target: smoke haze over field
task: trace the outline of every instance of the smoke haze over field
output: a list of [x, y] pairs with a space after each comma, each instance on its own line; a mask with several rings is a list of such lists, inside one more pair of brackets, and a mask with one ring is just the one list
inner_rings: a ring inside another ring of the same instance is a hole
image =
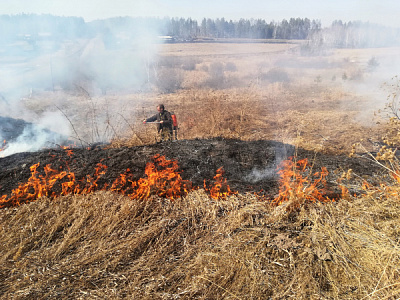
[[[331, 27], [322, 28], [317, 20], [296, 18], [274, 22], [262, 20], [241, 20], [234, 22], [221, 19], [196, 22], [190, 19], [114, 17], [109, 19], [84, 22], [90, 1], [80, 7], [83, 14], [73, 17], [57, 17], [53, 15], [0, 15], [0, 79], [0, 107], [2, 116], [25, 120], [29, 125], [16, 136], [2, 134], [0, 140], [7, 139], [5, 155], [20, 151], [34, 151], [49, 144], [63, 144], [66, 139], [75, 138], [81, 145], [109, 141], [118, 134], [118, 129], [128, 126], [124, 116], [118, 117], [118, 124], [112, 124], [110, 120], [123, 112], [127, 105], [140, 106], [139, 101], [132, 103], [119, 101], [118, 96], [150, 92], [166, 94], [181, 90], [194, 88], [214, 90], [250, 86], [256, 83], [260, 85], [291, 84], [300, 72], [307, 85], [330, 86], [335, 76], [340, 83], [340, 88], [371, 98], [371, 107], [380, 107], [386, 99], [379, 91], [379, 86], [395, 75], [398, 68], [397, 52], [389, 54], [373, 49], [369, 52], [364, 49], [398, 45], [400, 34], [398, 30], [368, 23], [336, 21]], [[265, 57], [265, 51], [251, 53], [256, 46], [243, 43], [243, 38], [250, 38], [264, 46], [267, 39], [284, 47]], [[250, 71], [250, 65], [235, 66], [242, 60], [250, 59], [254, 54], [261, 63], [255, 65], [256, 71]], [[34, 1], [22, 8], [24, 12], [35, 12], [45, 8]], [[174, 44], [175, 53], [157, 53], [163, 42]], [[335, 51], [345, 51], [350, 48], [349, 55], [342, 53], [341, 61], [329, 62]], [[130, 9], [141, 3], [130, 4], [116, 0], [115, 9], [126, 4], [126, 14], [130, 14]], [[199, 50], [194, 54], [187, 53], [180, 49], [186, 43]], [[103, 1], [98, 4], [98, 12], [105, 10], [111, 2]], [[64, 2], [58, 1], [59, 6], [50, 5], [47, 11], [61, 9]], [[357, 55], [354, 48], [364, 48], [362, 57]], [[24, 3], [17, 1], [8, 7], [10, 13], [16, 8], [15, 3]], [[200, 52], [200, 45], [206, 45], [208, 52]], [[71, 8], [65, 8], [65, 14], [72, 14]], [[149, 2], [142, 7], [151, 7], [155, 2]], [[217, 44], [222, 45], [222, 52], [217, 52]], [[239, 2], [233, 2], [231, 7], [238, 8]], [[80, 124], [77, 132], [72, 128], [75, 124]], [[184, 4], [177, 1], [170, 1], [172, 5]], [[84, 134], [78, 131], [82, 128], [88, 131]], [[240, 44], [245, 46], [235, 53]], [[224, 59], [239, 58], [233, 62]], [[224, 43], [214, 43], [222, 38]], [[288, 6], [291, 1], [281, 2]], [[349, 1], [350, 6], [358, 3]], [[114, 11], [110, 9], [108, 13], [112, 15]]]
[[[0, 31], [2, 38], [0, 44], [0, 102], [1, 116], [10, 118], [12, 124], [20, 124], [23, 130], [15, 130], [14, 134], [0, 132], [1, 141], [6, 140], [6, 147], [0, 152], [2, 156], [24, 151], [35, 151], [41, 148], [63, 144], [72, 137], [78, 138], [71, 128], [71, 121], [80, 122], [95, 112], [85, 113], [78, 106], [75, 114], [69, 116], [71, 104], [69, 98], [79, 96], [88, 101], [90, 108], [94, 109], [95, 104], [90, 97], [109, 94], [133, 92], [147, 88], [145, 84], [149, 81], [149, 71], [157, 49], [158, 28], [144, 20], [119, 20], [109, 27], [106, 22], [94, 23], [87, 25], [74, 18], [56, 18], [52, 16], [32, 16], [22, 15], [10, 19], [5, 16], [0, 17], [2, 23], [16, 28], [12, 32]], [[98, 111], [98, 120], [90, 120], [98, 124], [105, 124], [110, 115], [122, 110], [113, 103], [110, 107]], [[110, 133], [90, 137], [85, 143], [109, 141]], [[59, 22], [66, 23], [61, 27], [52, 32]], [[86, 32], [83, 39], [81, 29]]]

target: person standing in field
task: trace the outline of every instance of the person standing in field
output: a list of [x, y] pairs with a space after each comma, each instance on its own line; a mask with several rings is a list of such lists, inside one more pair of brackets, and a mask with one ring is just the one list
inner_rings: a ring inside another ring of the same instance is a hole
[[161, 141], [172, 141], [173, 131], [172, 127], [173, 123], [170, 111], [165, 110], [164, 104], [159, 104], [157, 107], [158, 113], [142, 121], [145, 125], [148, 122], [155, 122], [157, 125], [157, 130], [161, 137]]

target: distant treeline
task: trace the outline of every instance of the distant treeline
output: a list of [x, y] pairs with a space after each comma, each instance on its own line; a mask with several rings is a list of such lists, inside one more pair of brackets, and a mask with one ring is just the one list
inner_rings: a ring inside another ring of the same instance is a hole
[[292, 18], [288, 21], [284, 20], [280, 22], [270, 22], [260, 19], [241, 19], [238, 21], [228, 21], [223, 18], [214, 20], [204, 18], [199, 25], [197, 21], [190, 19], [171, 19], [167, 24], [165, 33], [172, 36], [178, 36], [184, 38], [189, 38], [195, 36], [214, 38], [241, 38], [264, 39], [305, 39], [313, 32], [319, 31], [321, 27], [320, 21], [298, 18]]
[[33, 41], [43, 39], [51, 39], [55, 41], [78, 38], [90, 38], [98, 36], [102, 36], [106, 45], [111, 47], [117, 45], [121, 46], [127, 45], [133, 40], [146, 36], [159, 36], [170, 37], [169, 42], [193, 41], [201, 39], [232, 38], [303, 40], [308, 40], [310, 45], [336, 47], [365, 47], [398, 45], [400, 40], [400, 30], [369, 23], [334, 21], [330, 27], [322, 28], [320, 21], [306, 18], [292, 18], [278, 22], [272, 21], [268, 22], [262, 19], [241, 19], [237, 21], [227, 20], [220, 18], [215, 19], [205, 18], [200, 22], [189, 18], [148, 18], [118, 17], [89, 22], [85, 22], [83, 18], [77, 17], [62, 17], [50, 15], [21, 14], [17, 15], [0, 15], [0, 45], [13, 40], [28, 38]]
[[320, 21], [297, 18], [292, 18], [288, 21], [284, 20], [280, 22], [269, 22], [259, 19], [255, 20], [241, 19], [238, 21], [226, 20], [223, 18], [214, 20], [204, 18], [200, 24], [195, 20], [191, 19], [177, 18], [145, 18], [119, 17], [102, 20], [98, 20], [86, 23], [83, 18], [75, 17], [62, 17], [50, 15], [22, 14], [18, 15], [0, 15], [0, 36], [12, 37], [23, 35], [36, 35], [47, 33], [65, 38], [74, 37], [90, 37], [99, 33], [110, 32], [115, 34], [129, 30], [135, 30], [135, 27], [146, 25], [153, 32], [166, 36], [172, 36], [178, 39], [186, 40], [199, 37], [212, 38], [243, 38], [266, 39], [306, 39], [311, 32], [319, 31], [321, 27]]

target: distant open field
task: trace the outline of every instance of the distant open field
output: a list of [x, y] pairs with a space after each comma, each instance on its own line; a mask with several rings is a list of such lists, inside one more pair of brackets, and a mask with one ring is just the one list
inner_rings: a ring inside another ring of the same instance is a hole
[[[55, 104], [69, 117], [77, 132], [72, 134], [90, 142], [98, 140], [112, 140], [118, 144], [124, 143], [133, 144], [150, 143], [154, 141], [155, 129], [141, 124], [143, 118], [155, 113], [155, 106], [159, 103], [164, 103], [167, 109], [176, 113], [180, 122], [180, 138], [221, 136], [238, 138], [246, 140], [269, 139], [290, 143], [299, 142], [302, 147], [331, 151], [350, 151], [352, 143], [368, 138], [374, 141], [379, 140], [384, 132], [384, 127], [376, 125], [377, 119], [374, 113], [386, 106], [388, 92], [381, 87], [384, 82], [389, 82], [396, 73], [398, 48], [352, 49], [327, 50], [317, 55], [302, 53], [300, 44], [222, 43], [184, 43], [159, 45], [147, 68], [148, 83], [146, 89], [134, 90], [110, 88], [105, 95], [81, 81], [71, 93], [56, 88], [55, 92], [38, 91], [23, 99], [22, 103], [30, 111], [36, 111], [39, 115], [46, 110], [55, 110]], [[120, 51], [107, 51], [107, 56], [124, 57]], [[115, 70], [110, 70], [110, 74], [120, 74]]]
[[[160, 75], [166, 74], [162, 79], [171, 84], [179, 83], [179, 88], [167, 93], [153, 93], [132, 97], [142, 104], [140, 113], [151, 114], [154, 110], [156, 103], [162, 102], [171, 110], [176, 112], [181, 121], [181, 138], [188, 138], [220, 135], [247, 139], [271, 139], [290, 143], [299, 142], [302, 147], [333, 151], [349, 151], [351, 144], [363, 139], [380, 140], [385, 128], [376, 124], [383, 115], [375, 114], [387, 104], [388, 91], [382, 88], [383, 82], [389, 82], [396, 73], [398, 48], [360, 49], [343, 49], [328, 51], [319, 56], [301, 55], [300, 45], [286, 44], [194, 44], [164, 44], [158, 52], [161, 56]], [[138, 125], [138, 135], [144, 129]], [[373, 146], [367, 142], [367, 147]]]
[[158, 53], [161, 55], [176, 56], [192, 56], [229, 55], [258, 55], [271, 53], [284, 51], [297, 46], [299, 44], [289, 43], [249, 43], [219, 43], [215, 42], [213, 43], [187, 43], [165, 44], [161, 46]]

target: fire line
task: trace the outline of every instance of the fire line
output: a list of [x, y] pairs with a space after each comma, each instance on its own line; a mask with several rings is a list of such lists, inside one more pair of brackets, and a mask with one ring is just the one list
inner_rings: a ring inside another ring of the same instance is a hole
[[[157, 153], [145, 167], [145, 177], [133, 181], [133, 175], [129, 168], [115, 179], [111, 185], [104, 184], [100, 185], [99, 180], [107, 173], [107, 166], [101, 163], [97, 164], [93, 175], [87, 175], [83, 178], [77, 179], [75, 173], [70, 170], [67, 161], [65, 169], [55, 170], [47, 163], [39, 173], [40, 162], [30, 167], [31, 176], [26, 183], [21, 183], [17, 188], [12, 190], [11, 196], [6, 195], [0, 196], [0, 208], [13, 207], [36, 200], [43, 196], [53, 199], [60, 196], [72, 194], [76, 195], [92, 193], [101, 190], [107, 190], [125, 195], [134, 200], [145, 201], [157, 197], [165, 198], [173, 201], [186, 195], [191, 191], [198, 189], [191, 181], [182, 179], [177, 161], [167, 159]], [[281, 163], [277, 171], [280, 177], [280, 182], [279, 194], [273, 199], [267, 199], [263, 196], [257, 196], [261, 200], [267, 200], [272, 205], [277, 206], [290, 201], [289, 209], [296, 209], [307, 203], [325, 203], [335, 201], [335, 199], [327, 196], [326, 178], [328, 174], [327, 169], [323, 167], [320, 172], [312, 172], [312, 168], [309, 167], [307, 159], [295, 161], [292, 157]], [[211, 199], [225, 199], [229, 196], [239, 194], [231, 189], [224, 177], [224, 171], [222, 167], [217, 170], [212, 182], [208, 184], [204, 181], [203, 187]], [[73, 153], [72, 149], [67, 149], [67, 154], [70, 159]], [[342, 191], [342, 196], [348, 192], [346, 188], [341, 187]]]
[[[106, 172], [108, 167], [103, 164], [98, 163], [95, 169], [94, 175], [88, 175], [84, 178], [77, 180], [75, 173], [70, 170], [67, 163], [67, 169], [59, 171], [52, 168], [50, 164], [43, 167], [44, 174], [39, 173], [40, 162], [30, 167], [31, 176], [26, 183], [20, 184], [17, 188], [13, 190], [10, 196], [4, 195], [0, 198], [0, 208], [19, 206], [24, 203], [34, 201], [43, 196], [53, 199], [62, 195], [75, 194], [88, 194], [100, 190], [110, 190], [127, 196], [134, 200], [148, 200], [155, 196], [166, 198], [172, 201], [184, 196], [192, 190], [198, 189], [198, 187], [194, 187], [191, 181], [182, 179], [177, 161], [167, 159], [163, 156], [156, 154], [146, 166], [145, 171], [145, 178], [140, 178], [137, 182], [132, 180], [133, 175], [128, 168], [125, 173], [119, 175], [110, 186], [104, 185], [100, 187], [99, 180]], [[208, 187], [204, 184], [205, 190], [209, 192], [211, 198], [216, 199], [225, 198], [236, 193], [231, 190], [226, 180], [222, 177], [224, 169], [220, 168], [214, 178], [215, 182]], [[73, 151], [68, 148], [67, 155], [71, 158]]]

